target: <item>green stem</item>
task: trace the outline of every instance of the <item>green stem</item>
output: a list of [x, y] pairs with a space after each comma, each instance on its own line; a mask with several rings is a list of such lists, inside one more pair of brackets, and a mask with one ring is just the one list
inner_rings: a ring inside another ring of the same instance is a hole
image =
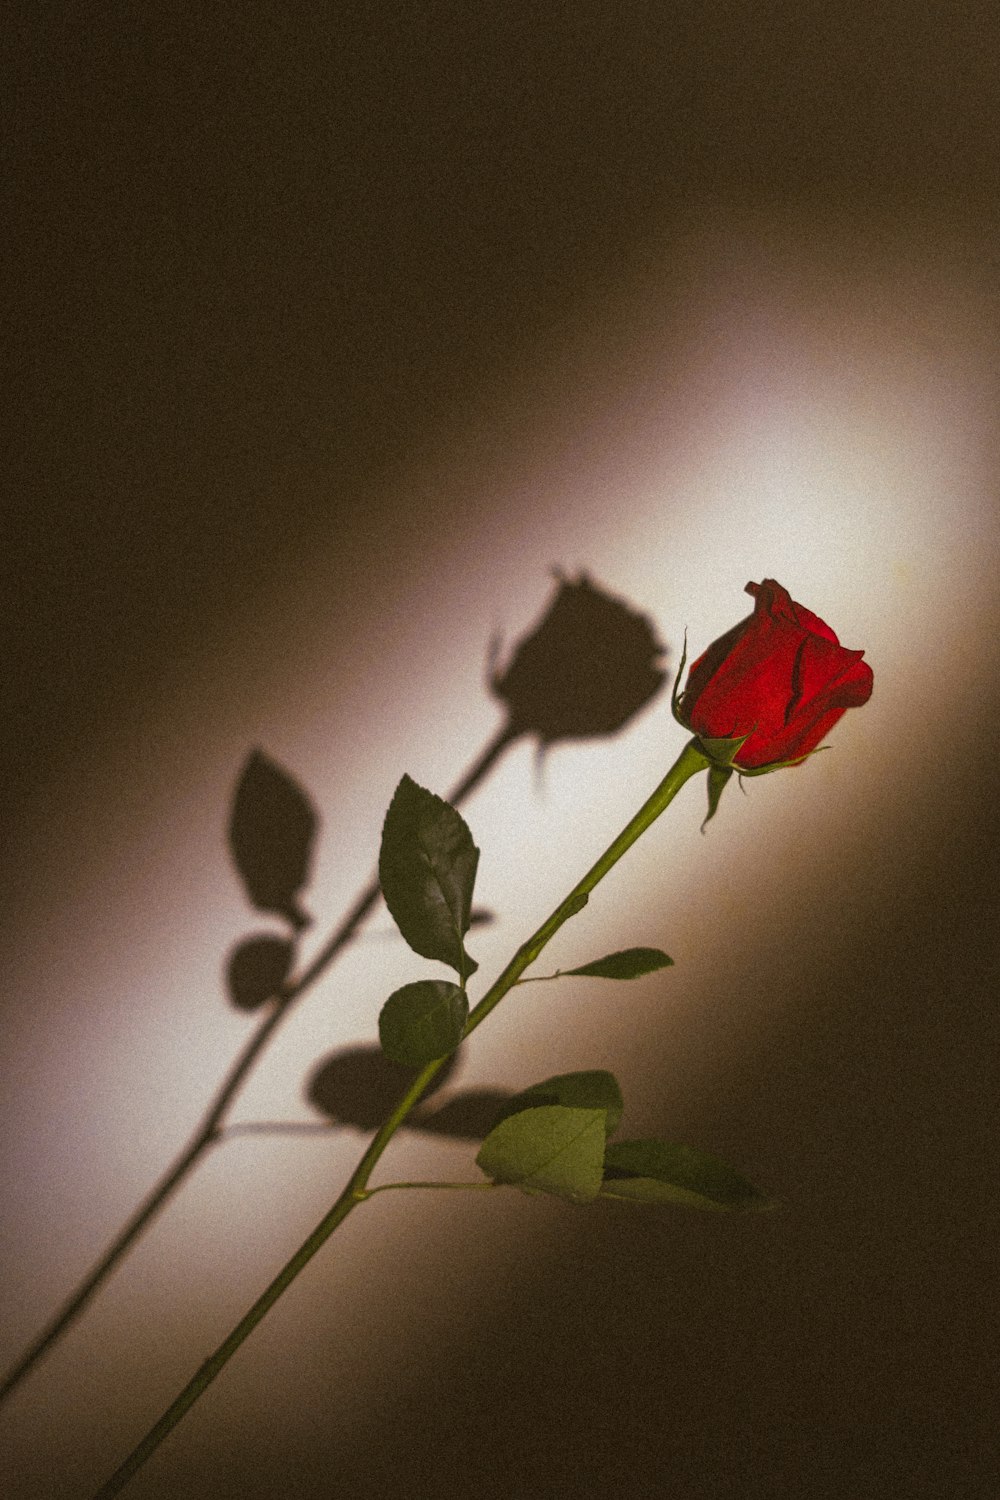
[[[371, 1174], [390, 1141], [448, 1058], [439, 1058], [424, 1067], [376, 1133], [337, 1201], [224, 1341], [200, 1369], [134, 1451], [93, 1498], [107, 1500], [120, 1492], [187, 1412], [303, 1268], [358, 1204], [382, 1189], [367, 1189]], [[582, 909], [591, 891], [672, 801], [686, 781], [710, 764], [692, 739], [657, 788], [611, 844], [536, 932], [524, 943], [469, 1016], [463, 1036], [467, 1037], [490, 1013], [565, 922]], [[407, 1186], [412, 1184], [385, 1184], [386, 1188]]]
[[472, 1011], [464, 1031], [465, 1038], [479, 1025], [512, 987], [519, 982], [521, 974], [536, 959], [558, 929], [585, 905], [590, 893], [627, 851], [661, 814], [690, 777], [709, 767], [710, 763], [692, 739], [686, 746], [661, 783], [615, 839], [542, 925], [521, 947], [499, 977]]
[[346, 1186], [329, 1211], [210, 1358], [204, 1362], [191, 1380], [147, 1435], [95, 1496], [95, 1500], [107, 1500], [121, 1491], [217, 1376], [228, 1361], [273, 1305], [335, 1230], [368, 1194], [365, 1189], [372, 1170], [394, 1134], [446, 1059], [439, 1059], [427, 1065], [419, 1074], [373, 1138]]

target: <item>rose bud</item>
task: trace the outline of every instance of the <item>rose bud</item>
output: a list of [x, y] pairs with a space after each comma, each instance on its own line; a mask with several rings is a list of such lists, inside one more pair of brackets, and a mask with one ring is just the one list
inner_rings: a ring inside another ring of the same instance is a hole
[[661, 689], [665, 676], [658, 663], [664, 651], [648, 618], [593, 584], [583, 572], [575, 581], [556, 573], [559, 587], [544, 616], [531, 634], [519, 641], [506, 667], [491, 670], [491, 690], [508, 706], [508, 736], [534, 732], [544, 748], [558, 740], [611, 734], [622, 728]]
[[860, 650], [843, 649], [832, 629], [810, 611], [792, 600], [786, 590], [772, 578], [746, 584], [746, 592], [755, 597], [755, 612], [716, 641], [691, 666], [683, 693], [675, 699], [674, 710], [680, 722], [699, 737], [706, 754], [718, 765], [745, 774], [758, 774], [804, 760], [849, 707], [864, 705], [872, 693], [873, 675]]

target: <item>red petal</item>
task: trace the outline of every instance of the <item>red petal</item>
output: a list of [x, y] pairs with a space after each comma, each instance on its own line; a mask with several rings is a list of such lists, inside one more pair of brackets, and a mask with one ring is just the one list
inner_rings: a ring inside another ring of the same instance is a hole
[[755, 614], [773, 616], [780, 615], [795, 620], [795, 607], [787, 591], [774, 579], [766, 578], [759, 584], [748, 582], [744, 591], [755, 597]]
[[747, 583], [745, 590], [757, 598], [757, 610], [790, 618], [805, 629], [835, 644], [839, 644], [837, 636], [829, 626], [810, 610], [790, 598], [788, 593], [775, 579], [764, 579], [761, 584]]

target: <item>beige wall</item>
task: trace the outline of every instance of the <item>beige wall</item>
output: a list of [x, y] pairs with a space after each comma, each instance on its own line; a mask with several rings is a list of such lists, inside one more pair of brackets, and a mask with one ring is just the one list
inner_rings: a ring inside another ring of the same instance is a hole
[[[628, 1133], [659, 1132], [717, 1150], [782, 1199], [784, 1211], [756, 1222], [578, 1209], [532, 1199], [389, 1195], [354, 1215], [135, 1485], [147, 1497], [497, 1496], [856, 1497], [992, 1495], [995, 1020], [996, 331], [990, 26], [963, 6], [925, 22], [911, 10], [702, 12], [585, 4], [563, 14], [408, 6], [370, 17], [229, 11], [55, 31], [26, 22], [20, 149], [27, 195], [14, 246], [21, 279], [24, 512], [10, 554], [13, 639], [3, 1105], [5, 1175], [3, 1348], [15, 1353], [57, 1305], [181, 1144], [252, 1023], [227, 1006], [219, 976], [226, 951], [253, 927], [223, 846], [228, 797], [246, 750], [259, 743], [307, 785], [324, 818], [311, 904], [317, 944], [369, 875], [385, 805], [403, 770], [443, 793], [499, 722], [481, 679], [489, 638], [522, 633], [545, 604], [550, 566], [586, 570], [654, 616], [676, 665], [684, 627], [698, 649], [747, 612], [746, 579], [774, 575], [872, 662], [876, 693], [808, 767], [732, 788], [703, 838], [701, 788], [689, 790], [551, 948], [554, 964], [638, 942], [666, 947], [677, 967], [633, 985], [524, 989], [476, 1037], [457, 1084], [517, 1086], [570, 1067], [611, 1066], [624, 1084]], [[347, 1136], [233, 1140], [206, 1164], [0, 1421], [14, 1498], [86, 1492], [124, 1454], [326, 1208], [361, 1144]], [[514, 749], [464, 810], [483, 851], [478, 895], [500, 918], [473, 946], [487, 980], [630, 815], [684, 742], [663, 698], [620, 738], [553, 749], [537, 778], [527, 745]], [[372, 1037], [380, 1002], [423, 963], [375, 935], [349, 952], [291, 1020], [241, 1097], [234, 1118], [313, 1119], [302, 1086], [320, 1056]], [[393, 1151], [392, 1175], [474, 1176], [469, 1146], [408, 1137]]]

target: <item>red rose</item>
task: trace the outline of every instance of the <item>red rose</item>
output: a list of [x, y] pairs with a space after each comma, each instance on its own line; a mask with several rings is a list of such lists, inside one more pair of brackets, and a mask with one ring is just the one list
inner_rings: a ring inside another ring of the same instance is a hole
[[755, 612], [716, 641], [691, 666], [685, 688], [676, 705], [677, 717], [701, 739], [744, 739], [727, 762], [737, 770], [755, 771], [801, 759], [814, 749], [847, 709], [864, 704], [872, 693], [873, 673], [862, 659], [863, 652], [842, 648], [834, 632], [812, 612], [791, 600], [787, 591], [773, 579], [747, 584], [746, 591], [755, 597]]

